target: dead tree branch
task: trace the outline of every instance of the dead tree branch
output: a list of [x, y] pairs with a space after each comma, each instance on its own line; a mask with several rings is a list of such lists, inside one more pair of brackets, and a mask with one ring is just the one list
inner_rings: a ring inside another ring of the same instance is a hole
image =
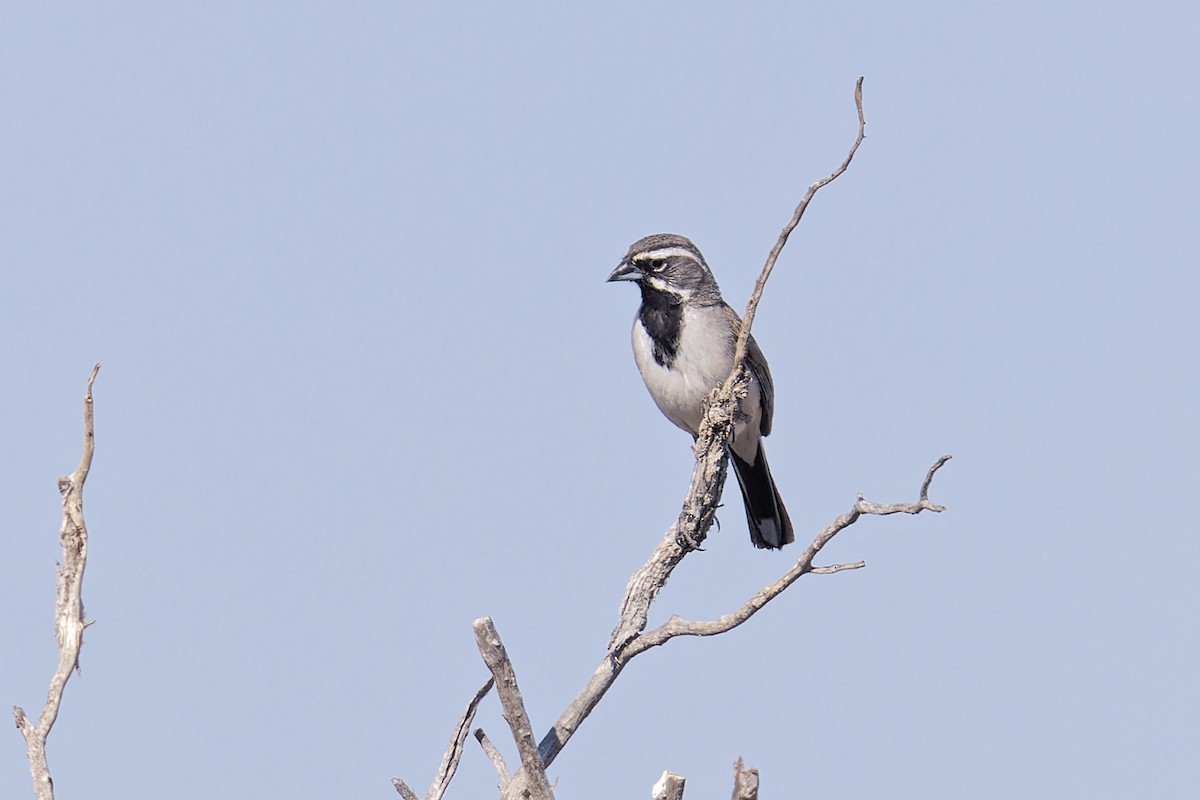
[[504, 718], [508, 723], [520, 754], [523, 773], [526, 783], [524, 796], [534, 800], [553, 800], [553, 794], [547, 778], [518, 685], [513, 667], [491, 618], [484, 617], [475, 621], [474, 626], [478, 648], [485, 662], [491, 671], [502, 706]]
[[863, 568], [865, 561], [814, 568], [812, 563], [817, 554], [835, 535], [856, 522], [864, 515], [886, 515], [896, 513], [917, 514], [924, 510], [941, 513], [945, 507], [933, 504], [927, 498], [928, 487], [934, 473], [952, 457], [947, 455], [938, 459], [930, 468], [921, 489], [922, 497], [914, 503], [878, 504], [866, 501], [860, 495], [849, 512], [841, 515], [819, 532], [803, 552], [795, 565], [780, 578], [758, 592], [737, 609], [716, 619], [707, 621], [684, 620], [674, 615], [664, 624], [635, 638], [625, 649], [624, 654], [627, 659], [649, 648], [658, 646], [677, 636], [711, 636], [724, 633], [742, 624], [799, 578], [808, 573], [829, 574], [845, 570]]
[[89, 376], [84, 400], [83, 451], [79, 465], [72, 475], [58, 478], [58, 488], [62, 497], [63, 515], [60, 531], [63, 560], [57, 571], [55, 629], [60, 654], [58, 666], [51, 681], [44, 707], [36, 723], [30, 721], [21, 707], [13, 706], [14, 719], [26, 742], [28, 758], [36, 797], [40, 800], [50, 800], [54, 797], [52, 777], [47, 762], [45, 748], [47, 738], [57, 718], [66, 684], [78, 665], [84, 630], [89, 623], [85, 622], [82, 595], [82, 584], [87, 558], [88, 536], [83, 514], [83, 489], [90, 469], [94, 451], [94, 420], [92, 388], [101, 364], [96, 364]]
[[[759, 774], [757, 768], [744, 766], [743, 759], [739, 758], [733, 765], [734, 769], [735, 782], [732, 796], [732, 800], [758, 800]], [[683, 776], [665, 770], [657, 783], [652, 788], [652, 800], [683, 800], [686, 780]]]
[[499, 789], [503, 795], [511, 779], [511, 775], [503, 756], [487, 736], [481, 727], [474, 732], [476, 739], [488, 757], [497, 773]]
[[757, 768], [744, 766], [743, 758], [739, 758], [734, 765], [735, 782], [731, 800], [758, 800], [759, 780], [759, 774]]
[[652, 800], [682, 800], [685, 787], [686, 779], [682, 776], [665, 770], [657, 783], [652, 788]]
[[[674, 616], [658, 628], [635, 634], [618, 650], [610, 650], [587, 684], [540, 744], [543, 763], [547, 767], [582, 721], [587, 717], [632, 658], [677, 636], [710, 636], [726, 632], [743, 623], [802, 576], [809, 573], [828, 574], [865, 567], [865, 561], [827, 566], [813, 566], [813, 559], [838, 533], [854, 524], [864, 515], [916, 514], [922, 511], [941, 512], [945, 508], [929, 501], [927, 494], [933, 474], [951, 458], [947, 455], [939, 458], [929, 469], [921, 488], [922, 496], [915, 503], [874, 504], [859, 496], [849, 512], [840, 515], [818, 533], [802, 553], [795, 565], [776, 581], [759, 591], [736, 610], [712, 621], [691, 621]], [[654, 555], [660, 553], [670, 538], [669, 534]], [[646, 571], [648, 564], [639, 573]]]
[[[753, 767], [746, 767], [741, 757], [733, 764], [735, 780], [732, 796], [732, 800], [758, 800], [759, 776], [758, 770]], [[686, 780], [683, 776], [665, 770], [659, 780], [652, 789], [652, 800], [683, 800]]]

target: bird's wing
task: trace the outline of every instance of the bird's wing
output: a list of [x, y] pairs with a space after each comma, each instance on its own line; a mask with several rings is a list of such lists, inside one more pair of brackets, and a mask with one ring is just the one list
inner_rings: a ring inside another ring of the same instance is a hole
[[[772, 427], [774, 395], [773, 382], [766, 359], [752, 333], [747, 346], [746, 364], [759, 385], [761, 401], [760, 433], [764, 436], [769, 435]], [[740, 316], [726, 303], [725, 308], [732, 330], [734, 346], [741, 322]]]
[[772, 424], [774, 396], [773, 381], [765, 357], [752, 334], [748, 344], [746, 362], [749, 368], [757, 380], [760, 388], [761, 408], [760, 431], [763, 436], [770, 435]]

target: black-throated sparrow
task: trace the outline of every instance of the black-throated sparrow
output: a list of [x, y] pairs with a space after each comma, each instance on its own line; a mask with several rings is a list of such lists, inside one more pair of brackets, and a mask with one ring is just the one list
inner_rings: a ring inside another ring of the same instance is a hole
[[[721, 298], [719, 287], [698, 248], [687, 238], [672, 234], [656, 234], [636, 241], [607, 281], [637, 281], [643, 301], [633, 322], [632, 341], [637, 366], [656, 405], [671, 422], [696, 437], [711, 390], [723, 383], [733, 369], [733, 359], [740, 322], [738, 314]], [[773, 407], [773, 384], [765, 357], [751, 335], [746, 358], [750, 381], [747, 395], [741, 402], [741, 419], [736, 420], [730, 446], [731, 459], [744, 500], [752, 543], [758, 548], [779, 548], [795, 540], [791, 523], [769, 470], [760, 438], [770, 433]]]

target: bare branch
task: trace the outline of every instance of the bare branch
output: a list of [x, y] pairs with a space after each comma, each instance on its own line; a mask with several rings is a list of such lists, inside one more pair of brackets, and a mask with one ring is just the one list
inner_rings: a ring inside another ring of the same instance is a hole
[[502, 794], [506, 791], [511, 778], [511, 774], [501, 753], [489, 739], [481, 727], [475, 731], [474, 735], [496, 770], [498, 777], [500, 790]]
[[813, 567], [809, 570], [811, 574], [832, 574], [842, 571], [860, 569], [866, 566], [866, 561], [857, 561], [859, 562], [846, 563], [834, 565]]
[[659, 780], [652, 789], [652, 800], [682, 800], [685, 787], [686, 779], [682, 776], [665, 770]]
[[602, 661], [584, 687], [540, 742], [539, 751], [544, 765], [549, 766], [574, 733], [606, 693], [628, 661], [623, 655], [609, 654]]
[[841, 531], [853, 524], [863, 515], [883, 515], [902, 512], [915, 514], [925, 510], [941, 512], [945, 507], [931, 504], [927, 496], [931, 477], [951, 456], [943, 456], [931, 467], [921, 488], [923, 496], [915, 503], [886, 505], [870, 503], [859, 496], [851, 511], [838, 517], [818, 534], [803, 552], [795, 565], [780, 578], [762, 589], [736, 610], [713, 620], [705, 621], [686, 620], [673, 616], [661, 626], [638, 636], [626, 646], [624, 655], [627, 660], [649, 648], [659, 646], [675, 636], [711, 636], [726, 632], [742, 624], [806, 573], [828, 574], [865, 567], [865, 561], [831, 566], [813, 567], [812, 562], [821, 549]]
[[398, 778], [394, 778], [392, 782], [394, 787], [405, 800], [421, 800], [419, 797], [405, 782]]
[[565, 744], [602, 698], [629, 660], [623, 650], [645, 629], [651, 605], [675, 568], [687, 554], [701, 546], [712, 523], [724, 481], [727, 461], [724, 447], [729, 434], [717, 435], [715, 426], [732, 424], [734, 403], [731, 399], [728, 403], [714, 401], [709, 407], [701, 426], [696, 448], [698, 453], [685, 506], [676, 522], [668, 530], [649, 560], [635, 572], [627, 587], [618, 623], [611, 636], [608, 652], [588, 682], [540, 742], [539, 750], [543, 764], [549, 766]]
[[633, 575], [627, 587], [618, 622], [610, 638], [609, 653], [617, 654], [646, 626], [650, 607], [676, 567], [688, 553], [700, 548], [715, 517], [726, 476], [727, 464], [727, 444], [737, 412], [738, 397], [745, 393], [749, 378], [743, 369], [732, 393], [714, 392], [700, 426], [694, 449], [696, 459], [684, 504], [676, 521], [667, 531], [659, 545], [648, 561]]
[[553, 796], [536, 743], [516, 678], [514, 670], [493, 622], [490, 617], [484, 617], [475, 621], [473, 625], [479, 650], [484, 661], [492, 673], [503, 710], [503, 715], [509, 725], [521, 757], [526, 788], [532, 800], [552, 800]]
[[745, 767], [743, 760], [740, 758], [734, 763], [735, 783], [731, 800], [758, 800], [759, 774], [757, 769], [753, 767]]
[[20, 707], [13, 706], [14, 719], [26, 742], [28, 758], [36, 796], [41, 800], [50, 800], [54, 797], [53, 782], [46, 758], [45, 747], [47, 738], [57, 718], [66, 684], [78, 665], [85, 623], [82, 596], [82, 584], [87, 558], [88, 535], [83, 514], [83, 488], [90, 469], [94, 451], [94, 415], [92, 389], [101, 364], [96, 364], [88, 378], [84, 404], [84, 437], [82, 458], [72, 475], [58, 478], [58, 487], [62, 497], [63, 515], [60, 531], [63, 559], [57, 576], [55, 630], [60, 653], [58, 666], [50, 684], [45, 705], [36, 724], [32, 723]]
[[935, 473], [947, 462], [951, 459], [951, 455], [947, 454], [939, 458], [929, 469], [920, 489], [919, 500], [914, 503], [879, 504], [866, 501], [860, 493], [854, 509], [857, 514], [880, 515], [887, 515], [899, 513], [917, 514], [924, 510], [940, 512], [946, 509], [942, 506], [936, 505], [930, 502], [928, 498], [928, 492]]
[[[650, 631], [634, 633], [619, 649], [608, 653], [584, 688], [540, 743], [542, 762], [548, 766], [580, 724], [597, 704], [629, 661], [638, 654], [663, 644], [676, 636], [711, 636], [726, 632], [740, 625], [806, 573], [829, 574], [865, 567], [863, 561], [826, 566], [813, 566], [813, 560], [828, 542], [841, 531], [857, 522], [862, 515], [915, 514], [925, 510], [940, 513], [945, 507], [930, 502], [927, 496], [933, 474], [952, 457], [948, 455], [940, 457], [929, 470], [921, 488], [922, 496], [916, 503], [876, 504], [859, 497], [850, 511], [840, 515], [816, 535], [792, 568], [776, 581], [763, 588], [733, 612], [709, 621], [686, 620], [674, 615], [664, 624]], [[664, 551], [671, 552], [671, 544], [682, 549], [683, 545], [675, 541], [669, 533], [648, 564], [635, 574], [635, 580], [647, 574], [652, 563]]]

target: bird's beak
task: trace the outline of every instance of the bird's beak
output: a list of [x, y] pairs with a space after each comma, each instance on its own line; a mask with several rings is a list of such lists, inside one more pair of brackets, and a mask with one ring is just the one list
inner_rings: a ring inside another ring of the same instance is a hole
[[636, 267], [629, 261], [622, 261], [620, 265], [611, 273], [606, 282], [625, 281], [636, 281], [645, 277], [645, 273]]

